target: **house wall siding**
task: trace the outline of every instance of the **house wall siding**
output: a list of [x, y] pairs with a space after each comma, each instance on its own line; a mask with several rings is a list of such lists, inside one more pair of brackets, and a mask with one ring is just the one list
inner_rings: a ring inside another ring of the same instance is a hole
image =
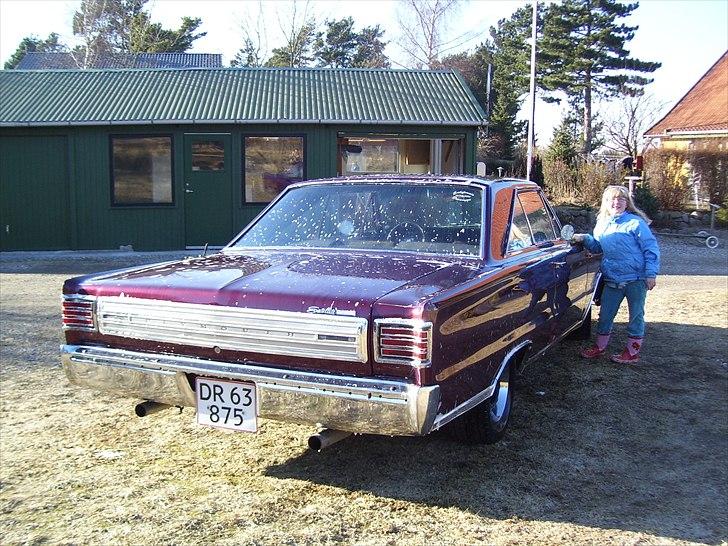
[[[464, 173], [473, 173], [475, 165], [475, 130], [470, 127], [315, 124], [189, 125], [161, 125], [0, 128], [3, 160], [0, 164], [0, 199], [2, 203], [2, 230], [17, 209], [23, 211], [27, 227], [22, 238], [1, 237], [0, 250], [81, 249], [116, 249], [123, 245], [131, 245], [136, 250], [159, 250], [185, 248], [184, 134], [193, 133], [231, 134], [231, 152], [230, 162], [231, 190], [229, 203], [220, 203], [220, 214], [231, 214], [233, 229], [230, 239], [261, 211], [265, 204], [244, 203], [242, 152], [243, 140], [246, 135], [299, 135], [305, 138], [305, 179], [337, 176], [337, 139], [339, 134], [386, 134], [427, 138], [465, 137]], [[110, 139], [112, 135], [172, 135], [174, 204], [159, 206], [111, 206], [111, 162]]]

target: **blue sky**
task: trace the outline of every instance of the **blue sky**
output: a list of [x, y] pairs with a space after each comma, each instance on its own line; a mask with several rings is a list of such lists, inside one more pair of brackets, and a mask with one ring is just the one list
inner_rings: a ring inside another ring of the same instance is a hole
[[[655, 81], [646, 90], [664, 105], [663, 113], [670, 109], [728, 48], [728, 0], [642, 0], [639, 7], [626, 23], [640, 26], [635, 39], [627, 46], [638, 59], [663, 62], [663, 66], [654, 74]], [[152, 0], [148, 5], [153, 19], [169, 27], [178, 26], [183, 15], [201, 17], [207, 36], [195, 42], [194, 52], [222, 53], [226, 64], [239, 48], [242, 39], [241, 24], [245, 17], [256, 14], [258, 2], [251, 0]], [[32, 34], [43, 37], [54, 31], [60, 33], [65, 43], [72, 43], [71, 20], [79, 1], [53, 0], [0, 0], [0, 60], [3, 64], [14, 51], [22, 38]], [[353, 16], [358, 28], [378, 24], [385, 28], [388, 44], [387, 53], [394, 61], [405, 62], [405, 54], [396, 46], [397, 26], [397, 3], [391, 0], [348, 1], [320, 0], [309, 3], [318, 20]], [[501, 18], [507, 17], [526, 2], [507, 0], [469, 0], [451, 20], [450, 31], [452, 35], [467, 31], [473, 33], [473, 39], [461, 49], [472, 48], [487, 37], [489, 28]], [[269, 49], [277, 46], [279, 19], [285, 19], [291, 4], [284, 0], [267, 0], [263, 2]], [[539, 143], [547, 142], [560, 117], [559, 107], [538, 103], [537, 108], [536, 129]], [[299, 12], [305, 3], [298, 1]]]

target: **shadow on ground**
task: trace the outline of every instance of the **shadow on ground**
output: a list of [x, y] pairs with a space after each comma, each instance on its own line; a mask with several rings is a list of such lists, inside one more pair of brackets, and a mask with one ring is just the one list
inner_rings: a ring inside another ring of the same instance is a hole
[[[440, 507], [455, 506], [486, 517], [567, 522], [590, 527], [626, 530], [685, 540], [718, 543], [727, 538], [726, 501], [728, 495], [726, 403], [727, 369], [728, 342], [722, 329], [669, 323], [650, 324], [650, 347], [640, 367], [620, 367], [605, 360], [589, 363], [573, 357], [579, 345], [571, 341], [527, 370], [518, 389], [512, 427], [503, 443], [492, 446], [461, 446], [442, 433], [423, 438], [395, 438], [355, 435], [320, 453], [309, 453], [268, 468], [267, 475], [282, 478], [295, 478]], [[687, 345], [687, 340], [704, 340], [699, 346]]]

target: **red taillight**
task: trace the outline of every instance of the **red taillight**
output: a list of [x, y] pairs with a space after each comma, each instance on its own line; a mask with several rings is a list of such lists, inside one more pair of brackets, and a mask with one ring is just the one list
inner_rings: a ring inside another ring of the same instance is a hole
[[63, 297], [62, 306], [62, 323], [64, 329], [81, 330], [94, 331], [96, 326], [94, 317], [95, 298], [87, 296], [70, 295]]
[[376, 335], [377, 348], [376, 353], [376, 361], [381, 362], [405, 363], [417, 366], [429, 365], [431, 357], [431, 335], [432, 327], [431, 323], [415, 320], [406, 320], [382, 319], [376, 321], [377, 330]]

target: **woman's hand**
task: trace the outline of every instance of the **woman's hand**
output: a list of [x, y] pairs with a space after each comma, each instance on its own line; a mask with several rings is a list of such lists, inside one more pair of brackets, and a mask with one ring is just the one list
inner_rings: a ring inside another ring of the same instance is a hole
[[577, 233], [573, 235], [571, 239], [571, 243], [582, 243], [586, 240], [587, 234], [583, 234]]
[[646, 286], [648, 290], [652, 290], [656, 285], [656, 278], [646, 278], [645, 281]]

